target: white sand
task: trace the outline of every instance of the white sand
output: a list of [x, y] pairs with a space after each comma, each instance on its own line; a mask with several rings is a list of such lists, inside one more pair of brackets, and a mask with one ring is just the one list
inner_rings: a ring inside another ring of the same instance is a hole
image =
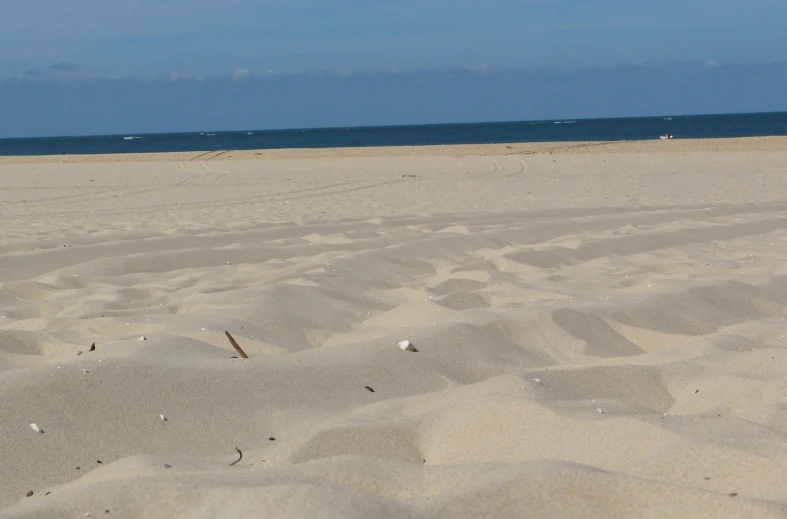
[[[4, 517], [407, 517], [787, 517], [787, 138], [699, 141], [467, 146], [389, 149], [297, 150], [144, 156], [3, 158], [0, 162], [0, 514]], [[238, 360], [223, 331], [231, 332], [251, 358]], [[418, 352], [400, 350], [401, 340], [411, 340]]]

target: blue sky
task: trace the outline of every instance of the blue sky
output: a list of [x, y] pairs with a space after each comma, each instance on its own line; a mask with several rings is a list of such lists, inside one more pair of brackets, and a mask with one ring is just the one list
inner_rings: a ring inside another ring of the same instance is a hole
[[[419, 85], [429, 85], [423, 74], [432, 74], [436, 86], [445, 70], [465, 70], [481, 75], [542, 71], [529, 79], [547, 84], [546, 71], [559, 69], [576, 80], [589, 80], [602, 70], [609, 82], [626, 81], [632, 67], [659, 67], [663, 73], [687, 75], [685, 63], [698, 68], [744, 73], [748, 64], [782, 70], [787, 60], [787, 0], [399, 0], [335, 0], [128, 0], [120, 3], [104, 0], [0, 0], [0, 89], [17, 97], [1, 106], [28, 104], [46, 134], [46, 114], [38, 114], [36, 105], [75, 91], [110, 93], [112, 87], [103, 80], [138, 81], [137, 88], [157, 96], [155, 82], [182, 83], [184, 95], [205, 95], [188, 82], [209, 81], [216, 95], [238, 89], [237, 82], [246, 82], [250, 92], [264, 92], [259, 83], [278, 77], [301, 78], [303, 88], [314, 84], [314, 73], [331, 74], [346, 78], [418, 72]], [[491, 82], [458, 81], [457, 85], [468, 99], [492, 93]], [[333, 108], [310, 102], [315, 124], [329, 122]], [[156, 131], [167, 112], [151, 112], [150, 131]], [[17, 87], [19, 80], [35, 84], [36, 96]], [[0, 135], [15, 134], [14, 129], [0, 117]], [[556, 115], [560, 111], [561, 99], [550, 96], [549, 103]], [[396, 119], [382, 107], [380, 122]], [[279, 91], [279, 102], [298, 102]], [[774, 94], [774, 110], [787, 109]], [[773, 90], [787, 88], [786, 84], [775, 84]], [[505, 113], [497, 107], [488, 115]], [[275, 123], [261, 120], [260, 128]], [[310, 121], [298, 114], [297, 121]], [[528, 115], [520, 110], [511, 115]], [[116, 124], [122, 126], [122, 112]], [[97, 132], [108, 128], [96, 125]]]

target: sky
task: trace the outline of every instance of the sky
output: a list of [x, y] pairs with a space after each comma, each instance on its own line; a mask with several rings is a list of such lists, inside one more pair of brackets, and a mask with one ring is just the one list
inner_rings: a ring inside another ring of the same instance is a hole
[[108, 133], [325, 126], [545, 118], [715, 112], [787, 110], [787, 102], [780, 93], [787, 90], [787, 1], [781, 0], [334, 0], [127, 0], [119, 3], [102, 0], [0, 0], [0, 137], [84, 133]]

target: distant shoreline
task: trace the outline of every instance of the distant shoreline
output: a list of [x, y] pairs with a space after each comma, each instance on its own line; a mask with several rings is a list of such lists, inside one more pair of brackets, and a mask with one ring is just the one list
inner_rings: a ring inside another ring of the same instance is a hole
[[392, 147], [415, 148], [455, 145], [464, 146], [497, 145], [501, 143], [528, 146], [555, 147], [555, 142], [569, 147], [590, 142], [606, 142], [659, 140], [660, 135], [674, 135], [675, 140], [787, 136], [787, 113], [769, 113], [603, 119], [575, 119], [513, 122], [351, 127], [280, 130], [257, 130], [146, 134], [136, 133], [67, 137], [0, 139], [0, 156], [67, 155], [104, 155], [158, 153], [207, 153], [225, 154], [227, 150], [257, 151], [262, 150], [376, 148]]
[[390, 157], [435, 156], [560, 154], [639, 153], [677, 153], [755, 151], [787, 152], [787, 136], [770, 136], [766, 137], [747, 137], [704, 139], [695, 139], [608, 141], [503, 143], [406, 146], [388, 146], [266, 149], [246, 150], [206, 150], [182, 152], [54, 155], [0, 156], [0, 164], [29, 163], [77, 163], [124, 162], [213, 161], [340, 158], [365, 157]]

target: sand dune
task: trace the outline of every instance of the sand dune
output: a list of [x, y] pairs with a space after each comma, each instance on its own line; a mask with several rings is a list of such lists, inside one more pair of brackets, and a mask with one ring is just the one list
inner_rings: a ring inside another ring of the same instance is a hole
[[[787, 138], [683, 141], [566, 146], [521, 144], [413, 149], [263, 151], [124, 157], [63, 157], [2, 160], [0, 175], [0, 517], [534, 517], [787, 517], [787, 174]], [[240, 360], [223, 334], [230, 331], [251, 358]], [[402, 351], [396, 343], [410, 339], [419, 352]]]

